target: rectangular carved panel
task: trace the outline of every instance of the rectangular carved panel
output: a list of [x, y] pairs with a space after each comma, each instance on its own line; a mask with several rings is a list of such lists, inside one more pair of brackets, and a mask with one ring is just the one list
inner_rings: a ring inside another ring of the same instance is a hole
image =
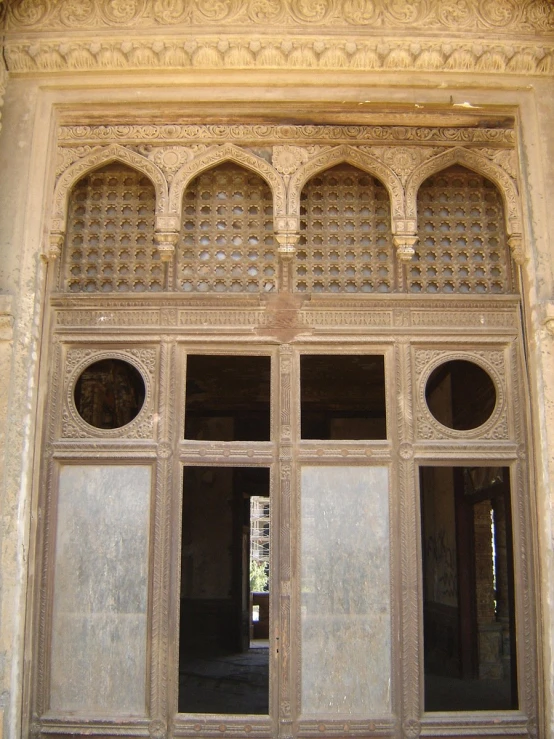
[[54, 578], [50, 706], [55, 712], [62, 712], [145, 715], [148, 577], [148, 552], [151, 469], [143, 465], [64, 465], [60, 474]]

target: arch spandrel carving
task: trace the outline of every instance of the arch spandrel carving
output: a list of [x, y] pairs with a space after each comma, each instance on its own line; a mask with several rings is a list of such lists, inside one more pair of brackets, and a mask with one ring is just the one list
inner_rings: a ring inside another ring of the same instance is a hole
[[191, 180], [204, 171], [226, 162], [233, 162], [259, 175], [270, 187], [273, 195], [274, 215], [277, 217], [286, 215], [286, 189], [283, 179], [274, 168], [263, 159], [233, 144], [223, 144], [225, 145], [212, 147], [204, 153], [188, 162], [179, 169], [175, 175], [169, 193], [169, 215], [176, 216], [180, 214], [182, 200], [186, 189]]
[[422, 183], [431, 176], [455, 164], [460, 164], [492, 181], [498, 188], [504, 204], [506, 231], [509, 236], [521, 234], [521, 213], [518, 190], [516, 184], [502, 168], [487, 158], [475, 152], [460, 147], [456, 147], [428, 160], [419, 166], [409, 177], [406, 184], [406, 218], [417, 218], [417, 199], [418, 191]]
[[156, 199], [156, 214], [166, 213], [168, 201], [168, 187], [166, 179], [162, 171], [154, 164], [144, 157], [129, 149], [118, 144], [111, 145], [97, 149], [73, 164], [62, 174], [57, 183], [54, 194], [51, 233], [64, 233], [67, 225], [67, 207], [69, 195], [74, 185], [86, 174], [113, 162], [120, 162], [142, 173], [151, 180], [155, 189]]
[[401, 181], [387, 165], [367, 153], [346, 145], [342, 145], [325, 152], [311, 159], [291, 177], [288, 189], [288, 209], [289, 215], [300, 216], [300, 197], [303, 187], [310, 178], [322, 171], [341, 163], [348, 163], [374, 176], [381, 181], [389, 193], [391, 209], [391, 218], [394, 232], [396, 222], [405, 218], [404, 192]]

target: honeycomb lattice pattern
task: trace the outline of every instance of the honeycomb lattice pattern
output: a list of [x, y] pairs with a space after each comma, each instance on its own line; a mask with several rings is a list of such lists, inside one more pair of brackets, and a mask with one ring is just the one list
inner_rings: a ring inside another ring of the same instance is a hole
[[416, 253], [408, 269], [408, 291], [414, 293], [507, 293], [512, 291], [511, 264], [504, 225], [503, 206], [500, 194], [495, 186], [483, 177], [460, 166], [454, 166], [435, 175], [423, 183], [418, 194], [418, 205], [419, 241], [415, 248]]
[[79, 181], [72, 190], [69, 202], [67, 235], [62, 268], [62, 289], [71, 292], [127, 292], [158, 291], [163, 290], [163, 266], [153, 240], [155, 217], [155, 191], [151, 182], [140, 173], [119, 163], [114, 163], [91, 173]]
[[389, 292], [393, 291], [394, 261], [391, 233], [389, 197], [385, 187], [370, 175], [348, 164], [331, 168], [311, 178], [302, 192], [301, 211], [301, 237], [295, 261], [294, 288], [295, 292], [322, 293], [358, 293]]
[[275, 291], [277, 286], [277, 258], [273, 235], [273, 217], [272, 194], [268, 185], [260, 176], [228, 162], [201, 174], [189, 186], [184, 195], [181, 233], [177, 251], [177, 280], [179, 289], [188, 292], [210, 292], [257, 293]]

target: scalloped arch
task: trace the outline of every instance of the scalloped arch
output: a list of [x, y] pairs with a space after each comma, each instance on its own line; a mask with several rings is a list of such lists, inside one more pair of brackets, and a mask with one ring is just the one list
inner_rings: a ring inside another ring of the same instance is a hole
[[422, 183], [431, 176], [455, 164], [460, 164], [492, 181], [498, 188], [504, 204], [506, 229], [508, 235], [521, 234], [521, 215], [518, 191], [516, 185], [509, 175], [499, 166], [485, 157], [472, 151], [458, 147], [428, 160], [418, 167], [410, 176], [406, 184], [406, 218], [417, 218], [417, 194]]
[[404, 192], [401, 182], [391, 169], [376, 158], [347, 145], [341, 145], [318, 155], [301, 167], [291, 178], [288, 191], [289, 209], [289, 215], [299, 216], [300, 210], [300, 197], [302, 189], [310, 178], [320, 172], [344, 162], [352, 165], [378, 178], [386, 188], [390, 196], [391, 216], [394, 232], [394, 222], [404, 218]]
[[68, 198], [72, 188], [86, 174], [113, 162], [118, 161], [140, 172], [150, 179], [155, 189], [156, 199], [156, 214], [162, 214], [167, 210], [168, 196], [168, 188], [166, 179], [161, 170], [154, 164], [144, 157], [118, 144], [112, 144], [90, 153], [70, 166], [59, 178], [54, 193], [54, 204], [52, 220], [52, 230], [59, 232], [65, 231], [66, 227]]
[[274, 208], [274, 216], [283, 216], [286, 212], [286, 189], [283, 179], [273, 167], [263, 159], [232, 144], [224, 144], [224, 145], [212, 147], [201, 155], [184, 164], [174, 176], [169, 193], [169, 214], [175, 216], [180, 214], [182, 200], [186, 189], [192, 179], [203, 172], [225, 162], [233, 162], [257, 174], [268, 184], [272, 191]]

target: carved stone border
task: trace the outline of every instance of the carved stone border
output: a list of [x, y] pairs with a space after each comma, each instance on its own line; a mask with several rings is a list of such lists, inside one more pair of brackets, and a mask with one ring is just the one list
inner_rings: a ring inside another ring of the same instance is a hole
[[[115, 438], [119, 439], [132, 438], [140, 438], [149, 439], [153, 438], [154, 428], [152, 408], [155, 366], [157, 361], [157, 351], [153, 348], [123, 349], [114, 345], [114, 349], [106, 348], [102, 350], [74, 348], [68, 351], [65, 360], [68, 371], [62, 416], [62, 438]], [[74, 394], [76, 382], [85, 368], [96, 362], [105, 359], [118, 359], [130, 364], [139, 371], [145, 386], [145, 397], [143, 405], [136, 417], [126, 425], [115, 429], [101, 429], [93, 427], [82, 418], [75, 405]]]
[[400, 40], [393, 36], [367, 38], [347, 29], [342, 37], [319, 34], [315, 36], [300, 34], [283, 39], [283, 32], [251, 35], [226, 33], [215, 35], [168, 34], [162, 38], [158, 35], [126, 35], [85, 38], [65, 34], [47, 38], [12, 35], [6, 39], [5, 48], [8, 70], [20, 74], [71, 72], [76, 74], [93, 71], [109, 73], [130, 70], [158, 71], [163, 70], [289, 70], [369, 72], [426, 72], [502, 74], [552, 76], [554, 72], [554, 52], [550, 39], [542, 37], [540, 45], [530, 41], [451, 38], [445, 41], [408, 37]]
[[[416, 373], [416, 398], [418, 407], [416, 429], [418, 441], [430, 442], [442, 439], [457, 440], [461, 442], [478, 439], [497, 441], [510, 438], [505, 399], [505, 358], [501, 348], [488, 351], [475, 351], [475, 346], [464, 351], [459, 349], [451, 350], [429, 349], [418, 347], [414, 352], [414, 362]], [[454, 360], [470, 361], [482, 368], [492, 379], [497, 395], [494, 409], [489, 418], [477, 428], [468, 430], [457, 430], [448, 428], [439, 422], [432, 414], [425, 399], [426, 384], [432, 372], [445, 363]], [[496, 363], [492, 360], [496, 354]]]

